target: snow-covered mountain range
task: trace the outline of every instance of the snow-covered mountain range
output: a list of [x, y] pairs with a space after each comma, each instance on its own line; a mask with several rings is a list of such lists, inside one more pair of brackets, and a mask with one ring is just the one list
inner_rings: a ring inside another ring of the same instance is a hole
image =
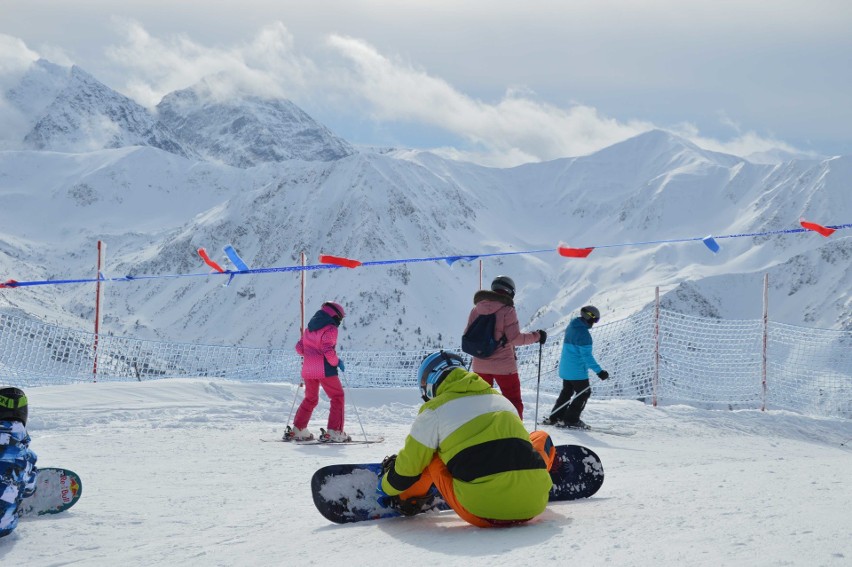
[[[196, 249], [203, 246], [223, 265], [222, 247], [231, 243], [252, 268], [296, 266], [303, 250], [312, 265], [322, 253], [369, 261], [557, 248], [560, 241], [576, 247], [598, 247], [587, 259], [567, 259], [553, 252], [488, 258], [483, 261], [483, 285], [503, 273], [518, 283], [517, 305], [523, 328], [560, 328], [584, 303], [595, 303], [609, 320], [627, 316], [650, 303], [659, 284], [667, 308], [711, 317], [758, 319], [762, 313], [762, 275], [769, 273], [770, 319], [798, 325], [852, 330], [852, 239], [846, 229], [828, 238], [812, 233], [718, 239], [722, 251], [714, 255], [700, 241], [669, 243], [659, 241], [796, 229], [800, 217], [822, 224], [852, 223], [852, 156], [762, 164], [704, 150], [668, 132], [653, 130], [590, 155], [499, 169], [452, 161], [418, 150], [355, 148], [289, 102], [239, 95], [218, 99], [205, 82], [165, 96], [156, 109], [146, 109], [75, 67], [65, 68], [41, 60], [3, 96], [27, 127], [0, 130], [4, 151], [0, 151], [0, 279], [33, 280], [95, 277], [97, 239], [108, 243], [106, 276], [207, 273]], [[221, 276], [143, 280], [107, 284], [103, 330], [115, 334], [180, 341], [290, 348], [299, 335], [300, 272], [238, 276], [227, 286]], [[478, 261], [453, 263], [426, 262], [307, 272], [307, 316], [326, 298], [340, 301], [350, 311], [340, 334], [343, 349], [414, 348], [457, 345], [480, 278]], [[67, 284], [0, 290], [0, 308], [90, 330], [94, 312], [94, 284]]]

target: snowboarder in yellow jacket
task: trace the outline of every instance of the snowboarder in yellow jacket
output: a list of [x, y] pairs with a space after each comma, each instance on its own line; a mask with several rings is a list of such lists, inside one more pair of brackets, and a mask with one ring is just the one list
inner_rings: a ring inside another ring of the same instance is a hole
[[514, 407], [508, 400], [476, 374], [465, 370], [463, 360], [457, 355], [440, 351], [425, 358], [418, 371], [421, 394], [425, 402], [413, 424], [404, 446], [397, 455], [386, 458], [379, 488], [387, 502], [404, 513], [408, 510], [419, 510], [419, 502], [436, 489], [453, 510], [468, 523], [481, 527], [505, 526], [526, 522], [545, 510], [552, 485], [549, 470], [557, 453], [550, 438], [544, 431], [527, 432]]

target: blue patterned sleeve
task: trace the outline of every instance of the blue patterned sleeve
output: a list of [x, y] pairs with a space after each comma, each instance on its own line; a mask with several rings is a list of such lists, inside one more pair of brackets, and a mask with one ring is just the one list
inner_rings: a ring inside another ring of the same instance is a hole
[[7, 535], [16, 528], [18, 521], [18, 508], [22, 500], [33, 493], [36, 487], [37, 470], [35, 466], [38, 457], [29, 447], [30, 438], [22, 424], [18, 422], [0, 422], [0, 537]]

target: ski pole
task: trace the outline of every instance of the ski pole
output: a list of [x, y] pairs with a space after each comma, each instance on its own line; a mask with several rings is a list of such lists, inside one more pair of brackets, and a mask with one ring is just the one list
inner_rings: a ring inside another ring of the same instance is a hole
[[582, 394], [591, 389], [591, 384], [585, 388], [571, 397], [571, 398], [564, 403], [550, 412], [550, 417], [557, 413], [562, 409], [571, 403]]
[[[295, 405], [296, 400], [298, 396], [298, 390], [297, 392], [294, 396], [293, 403], [291, 407], [290, 413], [288, 416], [287, 424], [289, 427]], [[297, 388], [297, 390], [302, 388], [304, 382], [300, 381], [299, 385]]]
[[[350, 404], [351, 404], [354, 410], [362, 432], [364, 436], [365, 441], [369, 440], [362, 423], [356, 406], [353, 401], [350, 400]], [[348, 381], [345, 376], [345, 373], [341, 371], [340, 375], [343, 379], [346, 389], [351, 391]], [[346, 397], [350, 397], [348, 394]]]
[[537, 377], [536, 392], [535, 414], [534, 421], [534, 431], [537, 431], [538, 419], [539, 397], [540, 386], [541, 372], [541, 368], [542, 352], [543, 344], [539, 343], [538, 371]]

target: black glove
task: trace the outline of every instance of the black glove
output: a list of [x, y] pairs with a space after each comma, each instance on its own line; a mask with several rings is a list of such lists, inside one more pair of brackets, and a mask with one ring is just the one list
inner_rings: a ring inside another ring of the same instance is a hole
[[390, 456], [385, 457], [382, 463], [382, 476], [383, 476], [393, 469], [397, 455], [395, 454]]
[[597, 373], [597, 375], [601, 380], [605, 380], [609, 378], [609, 373], [605, 370], [601, 370], [601, 371]]
[[545, 330], [539, 330], [537, 331], [539, 334], [539, 338], [538, 342], [543, 345], [546, 342], [547, 338], [547, 334]]

